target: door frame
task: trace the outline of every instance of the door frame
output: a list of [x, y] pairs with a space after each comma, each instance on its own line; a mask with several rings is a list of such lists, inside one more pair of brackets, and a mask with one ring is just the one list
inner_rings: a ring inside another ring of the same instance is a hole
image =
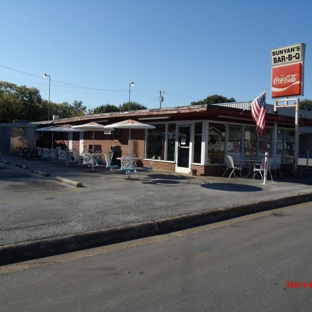
[[[176, 123], [176, 132], [175, 151], [175, 172], [181, 173], [185, 173], [189, 174], [191, 170], [192, 157], [193, 143], [193, 124], [190, 122], [184, 122], [182, 123]], [[182, 167], [178, 166], [179, 145], [179, 128], [181, 127], [188, 127], [190, 128], [189, 147], [188, 145], [189, 153], [189, 157], [188, 167]]]

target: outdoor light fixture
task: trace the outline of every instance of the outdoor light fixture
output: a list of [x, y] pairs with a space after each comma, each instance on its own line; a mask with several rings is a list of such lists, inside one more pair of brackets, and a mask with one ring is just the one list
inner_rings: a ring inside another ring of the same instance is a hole
[[130, 111], [130, 99], [131, 91], [131, 87], [134, 86], [134, 82], [131, 82], [129, 85], [129, 98], [128, 107], [128, 111]]
[[50, 101], [50, 93], [51, 83], [51, 79], [50, 75], [47, 75], [46, 73], [42, 76], [45, 78], [49, 77], [49, 90], [48, 105], [48, 121], [49, 119], [49, 115]]

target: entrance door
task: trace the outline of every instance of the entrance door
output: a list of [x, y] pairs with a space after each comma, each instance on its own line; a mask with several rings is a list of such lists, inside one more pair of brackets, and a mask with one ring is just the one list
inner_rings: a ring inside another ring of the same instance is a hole
[[176, 156], [177, 154], [176, 172], [187, 173], [191, 172], [190, 171], [190, 158], [191, 160], [190, 153], [191, 149], [190, 148], [190, 139], [191, 127], [187, 125], [179, 125], [177, 126], [178, 138], [177, 145], [177, 149]]

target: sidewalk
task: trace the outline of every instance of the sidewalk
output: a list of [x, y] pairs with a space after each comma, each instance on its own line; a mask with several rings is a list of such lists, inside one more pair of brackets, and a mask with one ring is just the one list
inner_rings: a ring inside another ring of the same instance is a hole
[[203, 176], [194, 177], [187, 175], [156, 171], [134, 173], [129, 181], [123, 172], [116, 171], [112, 173], [103, 166], [95, 167], [94, 171], [85, 166], [71, 163], [67, 166], [65, 162], [53, 162], [49, 160], [28, 160], [11, 155], [0, 155], [0, 264], [11, 263], [61, 253], [155, 235], [162, 234], [236, 217], [243, 215], [308, 201], [312, 201], [311, 178], [310, 173], [301, 176], [278, 178], [276, 182], [268, 180], [265, 186], [261, 180], [227, 178]]

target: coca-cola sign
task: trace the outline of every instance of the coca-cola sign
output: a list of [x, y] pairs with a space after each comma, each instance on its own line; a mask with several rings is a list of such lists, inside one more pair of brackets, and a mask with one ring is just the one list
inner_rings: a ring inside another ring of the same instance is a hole
[[272, 75], [271, 96], [272, 98], [281, 97], [294, 96], [303, 95], [302, 82], [302, 63], [296, 63], [289, 65], [274, 67], [272, 67]]

